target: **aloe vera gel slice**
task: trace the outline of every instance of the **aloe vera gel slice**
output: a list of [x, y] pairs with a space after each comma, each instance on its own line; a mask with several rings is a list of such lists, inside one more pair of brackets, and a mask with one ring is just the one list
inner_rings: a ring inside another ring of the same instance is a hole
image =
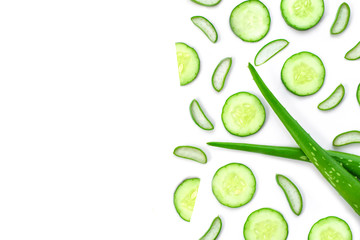
[[195, 49], [191, 47], [184, 43], [179, 42], [175, 44], [176, 46], [176, 50], [178, 66], [178, 70], [180, 81], [180, 85], [183, 86], [188, 84], [193, 81], [197, 77], [200, 67], [200, 60], [198, 55]]
[[199, 127], [205, 130], [213, 130], [214, 128], [213, 124], [211, 122], [206, 116], [202, 109], [197, 101], [197, 100], [194, 99], [191, 103], [190, 106], [190, 113], [193, 120]]
[[195, 16], [191, 18], [191, 20], [207, 37], [211, 42], [216, 43], [218, 38], [218, 35], [216, 30], [212, 23], [207, 19], [205, 17], [199, 16]]
[[356, 60], [360, 58], [360, 42], [358, 42], [355, 46], [346, 53], [345, 58], [345, 59], [350, 60]]
[[342, 133], [335, 137], [335, 138], [333, 141], [333, 145], [336, 146], [342, 146], [354, 143], [360, 143], [360, 131], [354, 130], [355, 131], [350, 131]]
[[340, 84], [329, 97], [318, 105], [318, 109], [323, 111], [330, 110], [334, 108], [339, 105], [343, 98], [345, 94], [345, 90], [343, 85], [341, 84]]
[[191, 160], [204, 164], [207, 162], [207, 157], [205, 153], [201, 149], [191, 146], [179, 146], [174, 149], [174, 155], [179, 157]]
[[356, 94], [357, 100], [360, 106], [360, 84], [359, 84], [357, 89], [357, 93]]
[[348, 4], [344, 2], [339, 6], [336, 17], [330, 31], [332, 35], [333, 34], [339, 34], [343, 32], [346, 28], [348, 24], [350, 16], [350, 8]]
[[202, 240], [213, 240], [217, 239], [218, 236], [221, 230], [222, 226], [222, 222], [220, 217], [218, 215], [213, 221], [210, 227], [206, 233], [199, 239]]
[[222, 60], [221, 61], [217, 66], [212, 76], [212, 85], [214, 89], [218, 92], [219, 92], [223, 89], [225, 82], [227, 76], [232, 64], [232, 58], [226, 58]]
[[284, 192], [289, 204], [291, 209], [296, 215], [300, 215], [302, 210], [303, 204], [302, 197], [299, 190], [296, 186], [291, 180], [284, 176], [280, 174], [276, 174], [276, 180], [278, 184], [282, 189]]
[[194, 207], [200, 183], [200, 179], [198, 178], [189, 178], [191, 179], [186, 179], [181, 183], [179, 185], [175, 191], [174, 196], [174, 205], [177, 212], [182, 219], [188, 222], [190, 222]]
[[287, 40], [283, 39], [278, 39], [268, 43], [260, 49], [256, 56], [255, 57], [254, 64], [257, 66], [259, 66], [263, 64], [269, 60], [278, 53], [286, 47], [289, 43]]
[[309, 233], [308, 240], [314, 240], [331, 239], [352, 240], [352, 233], [350, 228], [348, 224], [343, 220], [337, 217], [331, 216], [326, 218], [321, 219], [313, 225]]
[[191, 0], [194, 2], [200, 5], [207, 6], [214, 6], [220, 3], [222, 1], [220, 0]]

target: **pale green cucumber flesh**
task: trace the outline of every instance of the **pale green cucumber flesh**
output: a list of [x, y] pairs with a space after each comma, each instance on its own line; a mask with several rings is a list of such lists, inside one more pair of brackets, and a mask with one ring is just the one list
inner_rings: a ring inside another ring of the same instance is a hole
[[276, 176], [276, 180], [278, 184], [282, 189], [287, 199], [291, 209], [296, 215], [300, 215], [302, 210], [303, 204], [303, 202], [301, 194], [299, 190], [295, 184], [289, 179], [281, 174], [277, 174]]
[[259, 66], [265, 63], [269, 60], [286, 47], [289, 43], [287, 40], [283, 39], [276, 39], [278, 40], [274, 40], [268, 43], [259, 50], [255, 57], [254, 64], [257, 66]]
[[221, 2], [221, 0], [190, 0], [200, 5], [207, 6], [215, 6]]
[[341, 83], [332, 93], [330, 96], [318, 105], [318, 109], [324, 111], [333, 109], [340, 104], [345, 94], [345, 89], [343, 85]]
[[219, 92], [223, 89], [225, 82], [227, 76], [232, 64], [232, 58], [226, 58], [222, 60], [221, 61], [217, 66], [212, 76], [212, 85], [215, 90]]
[[195, 16], [191, 18], [192, 22], [204, 33], [211, 42], [216, 43], [218, 38], [218, 35], [216, 30], [212, 23], [207, 19], [205, 17], [199, 16]]
[[193, 120], [199, 127], [205, 130], [213, 130], [214, 128], [213, 124], [211, 122], [207, 117], [203, 111], [200, 105], [197, 100], [194, 99], [191, 103], [190, 106], [190, 113]]
[[182, 219], [186, 221], [190, 222], [194, 207], [200, 183], [200, 179], [198, 178], [189, 178], [191, 179], [186, 179], [181, 183], [179, 185], [175, 191], [174, 196], [174, 205], [177, 212]]
[[198, 55], [195, 49], [191, 47], [184, 43], [179, 42], [177, 43], [176, 44], [176, 50], [178, 66], [179, 77], [180, 81], [180, 85], [183, 86], [188, 84], [192, 82], [197, 77], [200, 67], [200, 60]]
[[345, 58], [345, 59], [350, 60], [356, 60], [360, 58], [360, 42], [358, 42], [355, 46], [346, 53]]
[[204, 164], [207, 162], [207, 157], [204, 151], [199, 148], [191, 146], [179, 146], [175, 148], [173, 154], [176, 156], [187, 159], [191, 160]]
[[200, 239], [201, 240], [213, 240], [217, 239], [218, 236], [221, 230], [222, 226], [222, 222], [220, 217], [218, 215], [213, 221], [211, 225], [207, 231]]
[[348, 4], [344, 2], [339, 7], [337, 12], [336, 17], [330, 31], [332, 35], [333, 34], [339, 34], [343, 32], [346, 28], [348, 24], [350, 16], [350, 8]]
[[333, 145], [336, 146], [342, 146], [354, 143], [360, 143], [360, 131], [354, 130], [352, 131], [350, 131], [342, 133], [336, 136], [333, 141]]
[[331, 216], [326, 218], [321, 219], [313, 225], [309, 233], [308, 240], [352, 240], [352, 233], [350, 228], [348, 224], [343, 220], [337, 217]]

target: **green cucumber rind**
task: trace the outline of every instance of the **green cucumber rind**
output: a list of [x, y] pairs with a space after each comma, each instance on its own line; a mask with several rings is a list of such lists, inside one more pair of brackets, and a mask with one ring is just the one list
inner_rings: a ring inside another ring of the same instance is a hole
[[356, 45], [347, 52], [344, 57], [346, 60], [352, 61], [356, 60], [360, 58], [360, 54], [355, 58], [349, 58], [348, 55], [352, 50], [358, 47], [360, 47], [359, 44], [360, 46], [360, 40]]
[[360, 82], [357, 89], [357, 100], [360, 106]]
[[[257, 53], [254, 59], [254, 64], [255, 66], [259, 66], [266, 63], [268, 61], [277, 54], [281, 51], [288, 46], [289, 42], [285, 39], [278, 39], [274, 40], [268, 43], [261, 48]], [[277, 51], [270, 57], [265, 61], [262, 63], [257, 65], [256, 62], [256, 60], [258, 56], [264, 48], [276, 41], [286, 41], [287, 43], [286, 45]]]
[[212, 222], [210, 226], [206, 232], [199, 240], [203, 240], [212, 228], [215, 221], [218, 220], [219, 220], [220, 224], [219, 230], [215, 237], [214, 236], [213, 240], [217, 239], [217, 238], [221, 231], [222, 227], [222, 221], [220, 217], [218, 215]]
[[180, 86], [184, 86], [189, 84], [194, 81], [197, 77], [200, 70], [200, 59], [197, 52], [194, 48], [183, 42], [176, 42], [175, 45], [180, 44], [182, 44], [186, 46], [191, 49], [195, 54], [196, 52], [196, 56], [199, 63], [198, 66], [196, 73], [194, 73], [195, 75], [195, 77], [191, 80], [186, 81], [185, 83], [181, 83], [181, 78], [180, 81]]
[[309, 232], [308, 236], [308, 240], [316, 240], [314, 239], [310, 239], [310, 234], [311, 236], [312, 231], [314, 231], [314, 229], [319, 222], [326, 221], [326, 220], [334, 218], [334, 219], [339, 220], [344, 223], [347, 227], [352, 238], [352, 232], [349, 225], [348, 226], [347, 222], [340, 218], [335, 216], [328, 216], [330, 217], [326, 217], [319, 220], [315, 223], [314, 223]]
[[[232, 64], [232, 58], [230, 57], [226, 58], [225, 58], [221, 60], [215, 69], [212, 76], [212, 85], [214, 89], [218, 92], [220, 92], [223, 88], [224, 87], [227, 76], [231, 68]], [[224, 76], [221, 87], [218, 90], [215, 86], [214, 81], [215, 74], [220, 66], [224, 61], [226, 61], [227, 60], [231, 61], [230, 62], [229, 66], [225, 74], [224, 75]]]
[[[196, 99], [195, 99], [191, 102], [190, 107], [190, 113], [191, 117], [197, 126], [199, 126], [201, 129], [209, 131], [209, 130], [213, 130], [214, 128], [214, 126], [203, 111], [200, 105]], [[194, 115], [192, 110], [191, 109], [192, 104], [196, 104], [198, 107], [200, 111], [211, 126], [210, 128], [205, 128], [198, 123]]]
[[[330, 33], [334, 35], [342, 33], [346, 28], [348, 24], [350, 17], [351, 12], [350, 9], [349, 5], [345, 2], [343, 2], [339, 7], [337, 12], [336, 17], [334, 21], [330, 30]], [[345, 6], [347, 9], [349, 13], [347, 16], [347, 19], [345, 24], [343, 28], [338, 32], [334, 32], [333, 29], [334, 28], [337, 21], [339, 17], [340, 13], [340, 11], [343, 6]]]
[[[193, 16], [192, 18], [191, 16], [191, 21], [193, 22], [195, 26], [199, 28], [207, 37], [211, 42], [216, 43], [218, 39], [218, 34], [216, 29], [212, 23], [206, 18], [202, 16]], [[204, 29], [199, 27], [193, 20], [196, 18], [200, 18], [204, 20], [205, 21], [210, 24], [214, 31], [216, 36], [214, 42], [213, 39], [212, 41], [210, 37]]]
[[336, 140], [340, 137], [349, 133], [358, 133], [360, 136], [360, 131], [356, 130], [352, 130], [350, 131], [344, 132], [340, 134], [337, 135], [334, 139], [332, 143], [334, 147], [335, 146], [338, 147], [347, 145], [355, 143], [360, 143], [360, 141], [350, 141], [346, 143], [342, 144], [336, 144]]
[[200, 5], [210, 7], [218, 5], [221, 1], [222, 0], [220, 0], [217, 2], [213, 4], [205, 4], [195, 0], [190, 0], [193, 2]]
[[[276, 174], [276, 181], [279, 186], [280, 186], [284, 193], [290, 206], [290, 207], [294, 214], [296, 214], [298, 217], [301, 214], [303, 206], [303, 201], [302, 196], [298, 188], [290, 179], [285, 176], [280, 174]], [[282, 186], [279, 180], [279, 177], [282, 177], [286, 179], [293, 187], [296, 191], [300, 197], [300, 208], [298, 213], [293, 207], [293, 203], [292, 205], [286, 189]]]
[[[342, 101], [344, 97], [345, 93], [345, 89], [343, 85], [341, 83], [330, 95], [329, 97], [328, 97], [318, 105], [318, 109], [324, 111], [325, 111], [333, 109], [339, 105]], [[343, 89], [342, 90], [342, 95], [338, 102], [336, 104], [329, 108], [321, 108], [321, 104], [325, 103], [325, 102], [331, 98], [338, 89], [339, 88]]]
[[190, 220], [186, 219], [182, 216], [181, 210], [180, 210], [175, 202], [175, 198], [177, 190], [187, 181], [192, 181], [194, 180], [199, 181], [199, 185], [200, 183], [200, 178], [186, 178], [188, 179], [184, 179], [177, 187], [174, 192], [173, 197], [173, 203], [176, 211], [181, 218], [187, 222], [190, 222]]
[[[199, 148], [193, 146], [185, 145], [181, 145], [183, 146], [179, 146], [174, 149], [173, 154], [178, 157], [191, 160], [199, 163], [203, 164], [207, 163], [207, 156], [203, 150]], [[205, 159], [205, 161], [203, 162], [201, 162], [193, 158], [186, 157], [176, 154], [176, 150], [180, 149], [178, 148], [183, 148], [183, 147], [195, 149], [201, 152], [203, 155]]]

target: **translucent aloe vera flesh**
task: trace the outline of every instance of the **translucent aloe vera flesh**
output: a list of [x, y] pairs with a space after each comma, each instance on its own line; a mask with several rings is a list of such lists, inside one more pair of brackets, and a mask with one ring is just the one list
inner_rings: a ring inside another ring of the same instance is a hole
[[342, 146], [354, 143], [360, 143], [360, 131], [354, 130], [355, 131], [350, 131], [342, 133], [335, 137], [335, 138], [333, 141], [333, 145], [336, 146]]
[[190, 113], [193, 120], [199, 127], [205, 130], [213, 130], [214, 128], [213, 124], [211, 122], [207, 117], [203, 111], [197, 100], [194, 99], [191, 103], [190, 106]]
[[360, 58], [360, 42], [358, 42], [355, 46], [346, 53], [345, 58], [345, 59], [350, 60], [356, 60]]
[[301, 194], [299, 190], [295, 184], [289, 179], [281, 174], [277, 174], [276, 176], [276, 180], [278, 184], [282, 189], [287, 199], [292, 211], [297, 215], [300, 215], [302, 210], [303, 204], [303, 202]]
[[217, 66], [212, 76], [212, 85], [214, 89], [218, 92], [219, 92], [223, 89], [227, 76], [232, 64], [232, 58], [226, 58], [222, 60], [221, 60], [219, 64]]
[[211, 42], [216, 43], [218, 38], [218, 35], [216, 30], [212, 23], [207, 19], [205, 17], [199, 16], [195, 16], [191, 18], [191, 21], [204, 33]]
[[318, 105], [318, 109], [325, 111], [333, 109], [340, 104], [345, 94], [345, 89], [343, 85], [341, 84], [340, 84], [329, 97]]
[[333, 34], [339, 34], [343, 32], [346, 28], [348, 24], [350, 16], [350, 8], [348, 4], [344, 2], [339, 6], [336, 17], [330, 31], [332, 35]]
[[215, 6], [221, 2], [221, 0], [190, 0], [194, 2], [194, 3], [198, 3], [197, 4], [210, 7], [211, 6]]
[[211, 225], [207, 231], [200, 239], [201, 240], [213, 240], [217, 239], [218, 236], [221, 230], [222, 226], [222, 222], [220, 217], [218, 215], [213, 221]]
[[191, 146], [179, 146], [174, 149], [174, 155], [179, 157], [191, 160], [204, 164], [207, 162], [207, 157], [205, 153], [199, 148]]
[[287, 40], [283, 39], [278, 39], [268, 43], [260, 49], [256, 56], [255, 57], [254, 64], [257, 66], [259, 66], [265, 63], [269, 60], [286, 47], [289, 43]]

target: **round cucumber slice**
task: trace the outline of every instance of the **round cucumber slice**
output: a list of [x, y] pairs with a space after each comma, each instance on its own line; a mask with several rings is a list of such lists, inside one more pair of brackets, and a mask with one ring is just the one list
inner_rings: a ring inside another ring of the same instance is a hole
[[337, 217], [332, 216], [325, 218], [321, 219], [313, 225], [309, 233], [308, 240], [330, 240], [334, 239], [348, 240], [352, 240], [352, 233], [350, 228], [348, 224], [343, 220]]
[[306, 30], [311, 28], [315, 26], [319, 22], [322, 17], [324, 13], [324, 0], [281, 0], [281, 12], [284, 19], [287, 24], [295, 29], [300, 30]]
[[271, 20], [269, 12], [267, 8], [261, 1], [255, 0], [248, 0], [241, 3], [234, 8], [230, 16], [230, 26], [235, 35], [244, 41], [249, 42], [255, 42], [259, 41], [265, 37], [269, 31], [270, 25]]
[[275, 210], [270, 208], [262, 208], [251, 213], [247, 219], [244, 226], [244, 232], [243, 230], [245, 240], [285, 240], [288, 235], [288, 226], [286, 221], [282, 214]]
[[282, 68], [281, 75], [282, 82], [289, 91], [299, 96], [306, 96], [314, 94], [319, 91], [322, 86], [324, 82], [325, 76], [325, 68], [320, 58], [314, 54], [309, 52], [304, 51], [293, 55], [286, 60]]
[[330, 31], [332, 35], [333, 34], [339, 34], [343, 32], [346, 28], [348, 24], [350, 16], [350, 8], [348, 4], [344, 2], [339, 6], [336, 17]]
[[174, 205], [177, 212], [182, 219], [186, 221], [190, 222], [196, 199], [198, 190], [200, 183], [200, 179], [198, 178], [189, 178], [191, 179], [186, 179], [181, 183], [180, 184], [175, 191], [174, 196]]
[[321, 110], [325, 111], [333, 109], [340, 104], [345, 94], [345, 89], [343, 85], [341, 84], [340, 84], [329, 97], [318, 105], [318, 109]]
[[247, 136], [258, 132], [263, 125], [265, 121], [266, 115], [264, 107], [260, 100], [254, 95], [250, 93], [246, 92], [239, 92], [229, 97], [226, 101], [223, 107], [222, 112], [222, 121], [227, 131], [232, 134], [238, 136]]
[[354, 143], [360, 143], [360, 131], [354, 130], [352, 131], [350, 131], [342, 133], [336, 136], [333, 141], [333, 146], [342, 146]]
[[220, 217], [218, 215], [213, 221], [210, 227], [206, 233], [199, 239], [202, 240], [215, 240], [218, 236], [221, 230], [222, 226], [222, 222]]
[[180, 81], [180, 85], [183, 86], [188, 84], [193, 81], [197, 77], [200, 67], [200, 60], [197, 53], [194, 48], [191, 47], [184, 43], [179, 42], [177, 43], [176, 44], [176, 50], [178, 66], [178, 69]]
[[218, 169], [214, 176], [212, 180], [212, 191], [216, 198], [220, 203], [224, 205], [232, 208], [236, 208], [242, 206], [246, 204], [252, 199], [256, 189], [256, 181], [254, 176], [251, 170], [246, 166], [242, 164], [238, 163], [230, 163]]

